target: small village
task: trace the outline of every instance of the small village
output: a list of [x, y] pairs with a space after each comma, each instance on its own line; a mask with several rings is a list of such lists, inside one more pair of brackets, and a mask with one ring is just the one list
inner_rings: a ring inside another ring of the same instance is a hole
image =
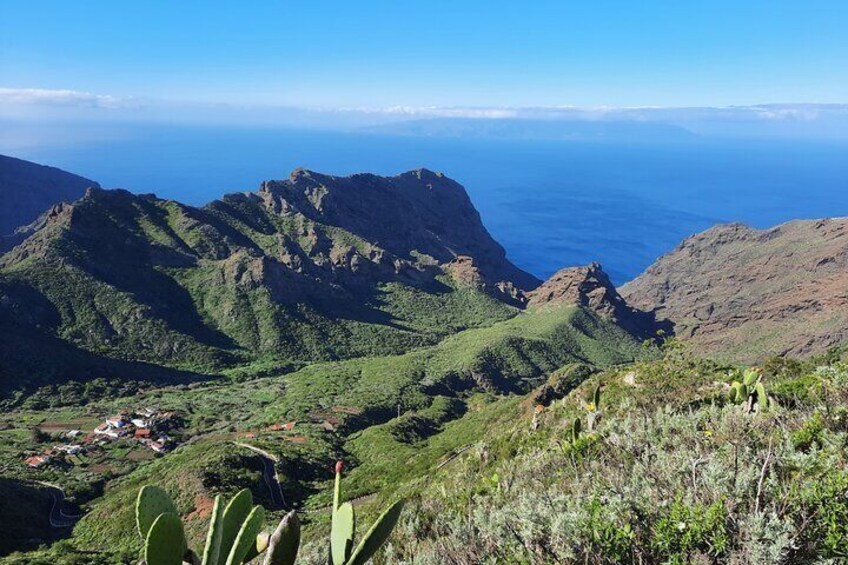
[[35, 469], [58, 463], [75, 465], [83, 462], [82, 458], [89, 453], [100, 450], [112, 442], [119, 440], [129, 440], [150, 449], [156, 454], [165, 454], [177, 445], [168, 432], [178, 426], [179, 418], [176, 413], [171, 411], [161, 412], [153, 408], [144, 408], [133, 411], [122, 411], [106, 419], [92, 430], [86, 432], [75, 429], [66, 432], [62, 435], [69, 442], [55, 446], [40, 453], [27, 455], [23, 462], [29, 467]]

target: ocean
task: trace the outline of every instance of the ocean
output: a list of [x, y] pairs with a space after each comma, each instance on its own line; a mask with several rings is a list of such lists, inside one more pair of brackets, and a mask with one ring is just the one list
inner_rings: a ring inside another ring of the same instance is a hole
[[766, 227], [793, 219], [848, 215], [848, 141], [698, 139], [669, 142], [550, 141], [423, 137], [256, 128], [183, 126], [78, 126], [62, 135], [5, 136], [0, 144], [0, 153], [51, 165], [94, 179], [106, 188], [118, 187], [200, 205], [230, 192], [256, 189], [262, 180], [286, 178], [292, 169], [302, 167], [339, 176], [362, 171], [389, 175], [421, 167], [443, 172], [465, 186], [491, 234], [504, 246], [511, 261], [543, 279], [562, 267], [599, 261], [617, 284], [628, 281], [686, 237], [719, 222], [740, 221], [756, 227]]

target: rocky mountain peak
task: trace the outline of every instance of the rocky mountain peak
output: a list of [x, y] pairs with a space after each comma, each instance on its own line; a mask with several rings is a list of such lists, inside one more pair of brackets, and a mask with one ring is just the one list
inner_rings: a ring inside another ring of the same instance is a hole
[[534, 290], [526, 294], [528, 307], [539, 307], [562, 304], [583, 306], [611, 319], [635, 335], [645, 338], [655, 337], [657, 329], [666, 329], [656, 325], [654, 317], [628, 305], [624, 298], [620, 295], [599, 263], [594, 262], [586, 266], [568, 267], [560, 270]]
[[519, 289], [533, 289], [540, 281], [509, 263], [502, 247], [490, 236], [463, 186], [442, 174], [425, 169], [409, 171], [393, 177], [385, 177], [364, 173], [343, 177], [323, 174], [303, 169], [295, 169], [286, 180], [264, 182], [256, 193], [246, 196], [261, 201], [266, 210], [279, 217], [297, 221], [303, 226], [318, 224], [360, 240], [368, 247], [378, 251], [382, 261], [398, 261], [411, 263], [430, 262], [443, 267], [460, 257], [473, 257], [476, 270], [492, 289], [500, 282], [509, 282]]

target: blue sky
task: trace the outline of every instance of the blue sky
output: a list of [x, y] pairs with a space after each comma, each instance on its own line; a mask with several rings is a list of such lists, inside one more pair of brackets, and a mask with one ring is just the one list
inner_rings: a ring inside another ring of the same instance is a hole
[[458, 106], [719, 106], [776, 102], [848, 103], [848, 2], [841, 0], [784, 2], [662, 1], [501, 2], [381, 1], [310, 2], [84, 1], [3, 0], [0, 4], [0, 87], [76, 91], [108, 96], [180, 101], [319, 107]]

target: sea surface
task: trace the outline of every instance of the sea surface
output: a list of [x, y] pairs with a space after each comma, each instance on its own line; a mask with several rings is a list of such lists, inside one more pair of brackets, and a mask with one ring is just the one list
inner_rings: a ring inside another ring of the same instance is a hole
[[23, 128], [0, 137], [0, 153], [55, 166], [94, 179], [106, 188], [118, 187], [200, 205], [229, 192], [255, 190], [262, 180], [286, 178], [296, 166], [341, 176], [362, 171], [389, 175], [421, 167], [443, 172], [465, 186], [490, 232], [504, 246], [511, 261], [543, 279], [562, 267], [599, 261], [617, 284], [628, 281], [684, 238], [717, 223], [739, 221], [761, 228], [793, 219], [848, 215], [848, 142], [701, 139], [667, 142], [543, 141], [391, 136], [371, 134], [231, 127], [108, 125], [76, 125], [59, 130]]

